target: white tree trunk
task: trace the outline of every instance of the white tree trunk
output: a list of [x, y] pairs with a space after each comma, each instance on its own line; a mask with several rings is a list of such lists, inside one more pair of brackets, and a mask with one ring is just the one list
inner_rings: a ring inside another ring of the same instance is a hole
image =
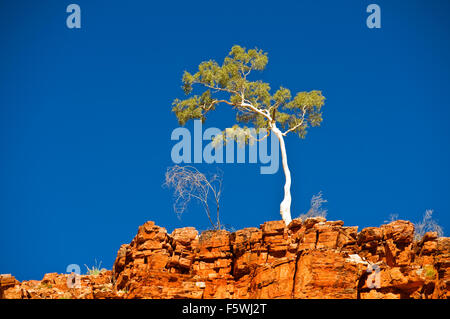
[[284, 198], [280, 205], [280, 213], [286, 225], [287, 225], [292, 221], [290, 212], [291, 200], [290, 188], [291, 184], [291, 176], [287, 161], [286, 146], [285, 148], [284, 138], [282, 133], [274, 124], [271, 129], [272, 131], [277, 137], [279, 141], [282, 158], [282, 164], [285, 177], [284, 194]]

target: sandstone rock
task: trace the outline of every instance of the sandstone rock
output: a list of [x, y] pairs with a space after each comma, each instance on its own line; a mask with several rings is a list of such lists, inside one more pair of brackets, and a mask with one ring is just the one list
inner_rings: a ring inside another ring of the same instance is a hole
[[176, 244], [179, 244], [185, 247], [189, 247], [191, 244], [193, 240], [197, 238], [198, 232], [194, 227], [187, 227], [179, 229], [175, 229], [170, 236]]
[[375, 227], [369, 227], [362, 229], [362, 230], [358, 235], [357, 241], [359, 245], [362, 245], [371, 242], [375, 242], [380, 241], [383, 237], [383, 233], [382, 229]]
[[340, 249], [348, 251], [356, 252], [357, 248], [356, 245], [357, 243], [358, 229], [357, 225], [352, 227], [344, 227], [340, 228], [339, 237], [338, 236], [337, 247]]
[[324, 224], [320, 223], [313, 225], [317, 232], [317, 238], [316, 249], [326, 248], [327, 249], [333, 249], [337, 248], [339, 235], [340, 235], [343, 223], [335, 222], [332, 223], [328, 222]]
[[414, 224], [408, 221], [398, 220], [385, 225], [383, 225], [380, 227], [383, 232], [383, 237], [385, 240], [392, 239], [396, 244], [400, 243], [405, 244], [409, 244], [413, 241], [414, 237]]
[[7, 288], [5, 288], [2, 292], [0, 296], [3, 299], [23, 299], [24, 297], [23, 291], [21, 287], [17, 285], [18, 286], [14, 286]]
[[430, 255], [436, 252], [437, 250], [438, 244], [436, 240], [432, 240], [434, 241], [427, 241], [423, 243], [422, 248], [420, 254], [423, 255]]
[[[413, 242], [414, 226], [408, 221], [397, 221], [378, 227], [366, 227], [359, 234], [357, 227], [344, 227], [343, 221], [328, 221], [324, 218], [318, 217], [305, 220], [295, 219], [286, 227], [283, 221], [269, 221], [257, 227], [246, 228], [232, 233], [223, 230], [203, 232], [200, 236], [193, 227], [176, 229], [169, 235], [165, 229], [149, 221], [140, 226], [136, 235], [131, 242], [120, 247], [112, 270], [96, 275], [80, 275], [81, 288], [67, 288], [68, 274], [47, 273], [43, 279], [18, 282], [10, 275], [0, 275], [0, 298], [47, 299], [75, 298], [80, 299], [146, 298], [189, 298], [193, 299], [224, 298], [316, 298], [353, 299], [450, 298], [450, 238], [438, 238], [436, 233], [427, 233], [420, 242]], [[368, 267], [379, 267], [379, 273], [372, 268], [370, 275], [379, 275], [380, 289], [367, 285]]]
[[0, 287], [3, 288], [7, 288], [12, 287], [19, 283], [15, 278], [15, 277], [10, 274], [0, 274]]
[[438, 233], [436, 232], [426, 232], [423, 237], [421, 241], [422, 245], [425, 242], [430, 241], [434, 241], [438, 239]]
[[251, 290], [249, 298], [256, 299], [262, 298], [265, 299], [284, 299], [292, 297], [292, 291], [294, 283], [295, 267], [295, 260], [291, 260], [285, 257], [279, 260], [278, 262], [269, 264], [264, 267], [257, 268], [255, 272], [254, 276], [250, 282], [250, 286]]
[[437, 248], [438, 253], [443, 254], [449, 253], [450, 251], [450, 237], [441, 237], [443, 238], [439, 238], [437, 242], [438, 243]]
[[297, 229], [301, 227], [302, 227], [303, 223], [302, 219], [298, 218], [296, 218], [291, 221], [291, 222], [288, 226], [288, 228], [292, 230], [293, 229]]
[[401, 299], [402, 297], [400, 293], [398, 291], [397, 293], [391, 292], [383, 292], [372, 289], [373, 290], [363, 292], [360, 294], [360, 298], [363, 299]]
[[261, 229], [263, 233], [263, 235], [267, 236], [268, 235], [274, 235], [281, 234], [283, 233], [286, 226], [285, 225], [284, 221], [280, 220], [281, 221], [268, 221], [261, 225]]
[[316, 229], [310, 228], [304, 232], [302, 237], [300, 239], [298, 250], [301, 251], [307, 249], [315, 249], [318, 238], [318, 233]]
[[244, 228], [246, 229], [239, 230], [231, 235], [231, 241], [234, 259], [233, 275], [235, 278], [239, 278], [250, 273], [260, 265], [267, 260], [267, 248], [262, 245], [262, 230], [255, 228]]
[[344, 253], [337, 252], [333, 250], [323, 251], [314, 250], [305, 252], [299, 257], [296, 267], [293, 291], [293, 298], [309, 298], [332, 299], [354, 299], [357, 297], [358, 269], [356, 265], [347, 261]]
[[15, 277], [10, 274], [1, 274], [0, 277], [0, 299], [21, 299], [22, 295], [22, 293], [21, 288], [16, 285], [20, 285], [20, 281], [19, 283], [15, 278]]
[[323, 217], [309, 217], [311, 218], [307, 218], [303, 223], [303, 224], [306, 230], [314, 226], [315, 224], [320, 223], [325, 223], [326, 221], [327, 220]]

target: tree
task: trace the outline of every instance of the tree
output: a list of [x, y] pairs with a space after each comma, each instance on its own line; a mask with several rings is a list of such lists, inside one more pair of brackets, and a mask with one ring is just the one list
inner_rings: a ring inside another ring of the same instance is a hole
[[[182, 78], [183, 88], [186, 95], [186, 99], [174, 99], [172, 111], [176, 114], [180, 125], [184, 125], [190, 119], [200, 119], [204, 122], [208, 113], [216, 109], [218, 105], [227, 105], [236, 110], [236, 124], [233, 129], [244, 131], [239, 125], [252, 123], [257, 130], [264, 129], [268, 132], [267, 136], [272, 132], [278, 138], [282, 157], [282, 164], [285, 176], [284, 197], [280, 205], [280, 214], [287, 225], [291, 220], [290, 208], [291, 204], [291, 175], [288, 164], [284, 137], [290, 133], [295, 133], [301, 138], [305, 138], [308, 127], [319, 126], [322, 121], [321, 109], [325, 99], [320, 91], [298, 92], [293, 98], [289, 89], [281, 87], [271, 95], [269, 84], [259, 80], [253, 81], [249, 80], [250, 72], [264, 70], [268, 62], [268, 54], [256, 48], [248, 50], [235, 44], [221, 65], [213, 60], [202, 62], [194, 74], [185, 71]], [[194, 87], [199, 90], [199, 94], [194, 94]]]
[[[184, 213], [191, 199], [196, 199], [204, 208], [207, 216], [211, 224], [214, 229], [220, 229], [221, 227], [219, 216], [219, 204], [222, 186], [222, 176], [220, 172], [213, 174], [208, 178], [194, 167], [190, 166], [182, 166], [176, 165], [167, 169], [164, 186], [166, 186], [174, 189], [174, 196], [175, 200], [174, 205], [174, 211], [179, 216]], [[212, 199], [216, 208], [216, 221], [214, 224], [211, 214], [209, 203]]]

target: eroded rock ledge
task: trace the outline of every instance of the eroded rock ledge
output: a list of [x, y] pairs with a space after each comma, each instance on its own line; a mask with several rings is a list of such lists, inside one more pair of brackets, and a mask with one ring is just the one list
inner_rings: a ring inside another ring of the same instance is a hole
[[[225, 230], [204, 232], [200, 236], [196, 229], [191, 227], [176, 229], [169, 235], [166, 230], [150, 221], [141, 226], [132, 242], [121, 246], [112, 270], [97, 275], [81, 276], [81, 288], [67, 288], [67, 274], [48, 274], [40, 281], [26, 281], [19, 283], [11, 276], [0, 277], [0, 292], [2, 298], [203, 298], [332, 298], [341, 299], [394, 298], [450, 298], [450, 238], [437, 238], [436, 233], [427, 233], [420, 242], [414, 242], [414, 224], [400, 220], [378, 227], [368, 227], [359, 232], [357, 227], [345, 227], [343, 221], [329, 221], [318, 217], [305, 220], [293, 220], [287, 228], [282, 220], [263, 223], [259, 228], [247, 228], [231, 233]], [[368, 265], [379, 267], [379, 288], [370, 288], [367, 284]]]

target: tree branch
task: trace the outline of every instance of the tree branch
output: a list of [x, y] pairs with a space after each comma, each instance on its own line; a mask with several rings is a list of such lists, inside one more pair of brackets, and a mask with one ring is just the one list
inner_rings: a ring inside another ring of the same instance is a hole
[[222, 91], [235, 94], [238, 94], [238, 92], [233, 90], [217, 87], [216, 86], [212, 86], [202, 82], [198, 82], [199, 81], [195, 82], [192, 83], [196, 83], [201, 84], [208, 88], [215, 90]]
[[251, 104], [252, 103], [242, 102], [241, 102], [240, 106], [248, 108], [259, 114], [263, 116], [270, 122], [272, 122], [272, 118], [268, 112], [267, 110], [263, 110], [259, 109]]
[[[240, 95], [242, 99], [240, 106], [246, 108], [250, 109], [255, 112], [265, 117], [269, 122], [273, 122], [273, 120], [268, 111], [260, 109], [254, 106], [251, 102], [244, 99], [243, 92], [239, 93], [236, 91], [228, 89], [212, 86], [208, 84], [197, 81], [196, 82], [192, 83], [196, 83], [201, 84], [208, 88], [215, 90], [217, 90], [227, 92], [233, 94]], [[222, 102], [232, 106], [236, 105], [227, 100], [216, 100], [216, 102], [213, 102], [205, 111], [209, 111], [214, 104]]]
[[303, 124], [305, 117], [305, 113], [306, 115], [305, 108], [307, 107], [303, 107], [302, 110], [302, 117], [300, 123], [299, 123], [295, 126], [289, 129], [283, 133], [281, 134], [284, 136], [285, 136], [292, 131], [296, 130], [299, 127]]
[[221, 103], [225, 103], [231, 106], [235, 106], [235, 105], [227, 100], [213, 100], [213, 101], [207, 108], [203, 108], [205, 112], [206, 112], [210, 111], [212, 107], [216, 104]]

